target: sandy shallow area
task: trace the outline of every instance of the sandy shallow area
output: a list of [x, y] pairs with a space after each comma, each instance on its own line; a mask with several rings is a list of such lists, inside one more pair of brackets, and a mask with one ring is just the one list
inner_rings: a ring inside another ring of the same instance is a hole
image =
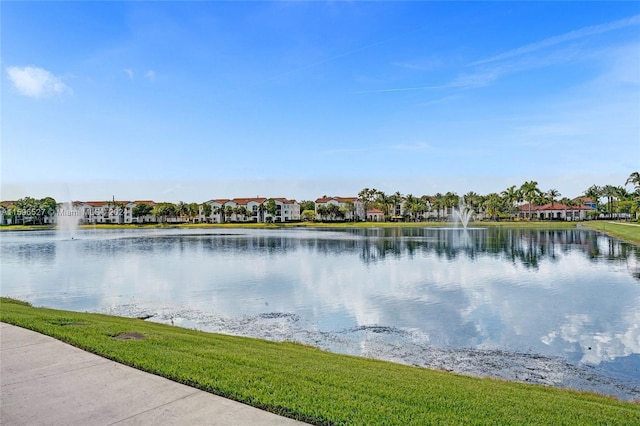
[[458, 348], [439, 347], [430, 343], [429, 338], [418, 331], [377, 325], [362, 326], [332, 331], [319, 330], [296, 315], [289, 313], [272, 312], [255, 316], [227, 317], [189, 309], [153, 308], [133, 304], [111, 307], [99, 311], [106, 314], [141, 318], [151, 321], [205, 331], [234, 335], [261, 338], [276, 341], [292, 341], [314, 346], [331, 352], [361, 356], [411, 365], [476, 376], [595, 392], [629, 401], [640, 401], [640, 375], [636, 378], [625, 376], [598, 366], [571, 363], [562, 358], [496, 349]]

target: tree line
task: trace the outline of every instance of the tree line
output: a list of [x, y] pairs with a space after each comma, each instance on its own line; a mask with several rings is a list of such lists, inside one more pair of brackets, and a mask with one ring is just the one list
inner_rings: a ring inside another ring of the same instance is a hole
[[[364, 188], [358, 194], [358, 199], [363, 203], [365, 212], [373, 208], [383, 211], [386, 219], [417, 221], [422, 220], [427, 213], [435, 213], [436, 220], [440, 220], [445, 213], [459, 206], [461, 202], [478, 213], [482, 213], [492, 220], [515, 218], [524, 203], [528, 208], [529, 217], [534, 206], [561, 204], [570, 207], [583, 206], [584, 200], [580, 197], [570, 199], [562, 196], [557, 189], [541, 190], [537, 181], [525, 181], [521, 186], [512, 185], [499, 193], [496, 192], [484, 195], [471, 191], [461, 196], [454, 192], [416, 196], [409, 194], [404, 195], [399, 192], [388, 194], [376, 189]], [[583, 195], [595, 202], [595, 209], [592, 214], [597, 217], [602, 215], [611, 218], [615, 216], [640, 214], [640, 173], [632, 172], [623, 186], [606, 185], [602, 186], [593, 185], [584, 191]], [[341, 209], [337, 205], [319, 206], [317, 212], [321, 219], [338, 220], [342, 219], [350, 212], [356, 212], [353, 203], [347, 202]], [[313, 212], [313, 202], [303, 200], [304, 211]], [[631, 184], [635, 188], [630, 192], [624, 187]], [[606, 203], [601, 203], [601, 199], [607, 199]]]
[[[529, 217], [534, 206], [559, 203], [570, 207], [581, 205], [584, 201], [580, 197], [573, 199], [562, 197], [557, 189], [540, 190], [537, 181], [525, 181], [521, 186], [512, 185], [502, 191], [481, 195], [471, 191], [461, 196], [454, 192], [438, 193], [431, 195], [416, 196], [412, 194], [403, 195], [399, 191], [389, 194], [374, 188], [364, 188], [358, 194], [358, 199], [363, 205], [365, 212], [374, 208], [382, 210], [387, 220], [421, 221], [427, 213], [435, 212], [436, 219], [440, 220], [446, 211], [455, 208], [462, 202], [476, 212], [481, 212], [492, 220], [506, 219], [515, 217], [524, 202], [529, 208]], [[591, 199], [596, 205], [593, 214], [610, 218], [622, 215], [640, 215], [640, 172], [632, 172], [623, 185], [592, 185], [583, 192], [584, 196]], [[28, 196], [4, 206], [4, 216], [16, 223], [15, 219], [20, 218], [23, 224], [45, 224], [45, 218], [56, 215], [60, 204], [52, 197], [37, 199]], [[164, 222], [169, 218], [185, 217], [190, 222], [199, 217], [200, 207], [198, 203], [186, 203], [181, 201], [177, 203], [165, 202], [158, 203], [154, 206], [144, 203], [136, 204], [132, 210], [132, 216], [136, 218], [152, 215]], [[300, 202], [302, 220], [343, 220], [347, 217], [357, 220], [367, 219], [358, 217], [355, 202], [347, 201], [342, 207], [332, 204], [315, 206], [314, 201], [304, 200]], [[206, 218], [218, 213], [224, 221], [229, 221], [233, 215], [242, 220], [254, 215], [264, 218], [265, 213], [275, 216], [277, 208], [275, 201], [270, 198], [258, 207], [258, 212], [254, 213], [243, 206], [213, 207], [206, 203], [202, 204], [202, 213]], [[116, 201], [106, 201], [105, 205], [110, 206], [120, 214], [124, 215], [124, 204]], [[633, 185], [633, 191], [626, 190], [626, 185]]]

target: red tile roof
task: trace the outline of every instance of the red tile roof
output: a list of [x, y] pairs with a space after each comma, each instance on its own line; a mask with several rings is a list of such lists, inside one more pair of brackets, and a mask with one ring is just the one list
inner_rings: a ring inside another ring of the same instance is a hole
[[280, 203], [287, 204], [293, 204], [296, 202], [293, 200], [289, 200], [286, 198], [275, 198], [273, 199], [282, 202]]
[[354, 202], [357, 201], [357, 197], [339, 197], [336, 196], [332, 197], [323, 197], [316, 199], [315, 203], [326, 203], [332, 200], [334, 200], [340, 203], [344, 203], [348, 201]]
[[[575, 210], [593, 210], [593, 208], [585, 205], [575, 206], [568, 206], [564, 204], [559, 203], [548, 203], [540, 206], [536, 205], [531, 205], [531, 211], [552, 211]], [[529, 212], [529, 204], [525, 204], [521, 206], [520, 205], [519, 210]]]
[[78, 202], [74, 202], [74, 204], [76, 203], [80, 204], [84, 204], [88, 205], [92, 207], [102, 207], [106, 205], [108, 203], [105, 201], [76, 201]]
[[252, 201], [257, 203], [260, 204], [268, 200], [266, 199], [268, 198], [260, 197], [250, 197], [248, 198], [234, 198], [232, 201], [239, 205], [246, 205], [250, 202]]
[[580, 200], [584, 203], [594, 203], [594, 201], [592, 198], [584, 196], [580, 196], [573, 199], [572, 201], [576, 201]]

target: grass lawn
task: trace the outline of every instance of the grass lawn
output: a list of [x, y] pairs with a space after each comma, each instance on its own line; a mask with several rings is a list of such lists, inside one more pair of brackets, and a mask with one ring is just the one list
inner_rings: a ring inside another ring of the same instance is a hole
[[592, 221], [590, 222], [585, 222], [588, 227], [605, 233], [635, 244], [640, 244], [640, 224], [636, 224], [623, 222], [593, 221]]
[[[208, 333], [120, 317], [37, 308], [10, 299], [0, 298], [0, 320], [40, 332], [113, 360], [216, 394], [276, 413], [315, 424], [407, 425], [412, 424], [532, 424], [610, 424], [628, 425], [640, 424], [640, 404], [628, 403], [593, 394], [489, 379], [476, 378], [375, 360], [330, 353], [296, 343], [278, 343], [261, 340]], [[146, 337], [140, 340], [121, 340], [113, 337], [126, 333], [139, 333]]]

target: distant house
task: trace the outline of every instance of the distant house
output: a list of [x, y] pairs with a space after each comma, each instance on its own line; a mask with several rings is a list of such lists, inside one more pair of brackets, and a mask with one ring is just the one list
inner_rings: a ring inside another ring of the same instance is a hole
[[583, 196], [579, 197], [577, 197], [572, 200], [574, 204], [578, 205], [582, 205], [590, 207], [594, 209], [598, 208], [597, 207], [596, 201], [589, 197]]
[[[525, 204], [520, 206], [518, 216], [523, 219], [558, 220], [572, 221], [585, 220], [588, 213], [596, 210], [590, 206], [584, 205], [569, 206], [559, 203], [548, 203], [540, 206]], [[529, 212], [531, 212], [531, 216], [529, 219]]]
[[377, 209], [373, 209], [367, 210], [367, 221], [372, 222], [383, 222], [384, 220], [384, 212], [381, 210]]

